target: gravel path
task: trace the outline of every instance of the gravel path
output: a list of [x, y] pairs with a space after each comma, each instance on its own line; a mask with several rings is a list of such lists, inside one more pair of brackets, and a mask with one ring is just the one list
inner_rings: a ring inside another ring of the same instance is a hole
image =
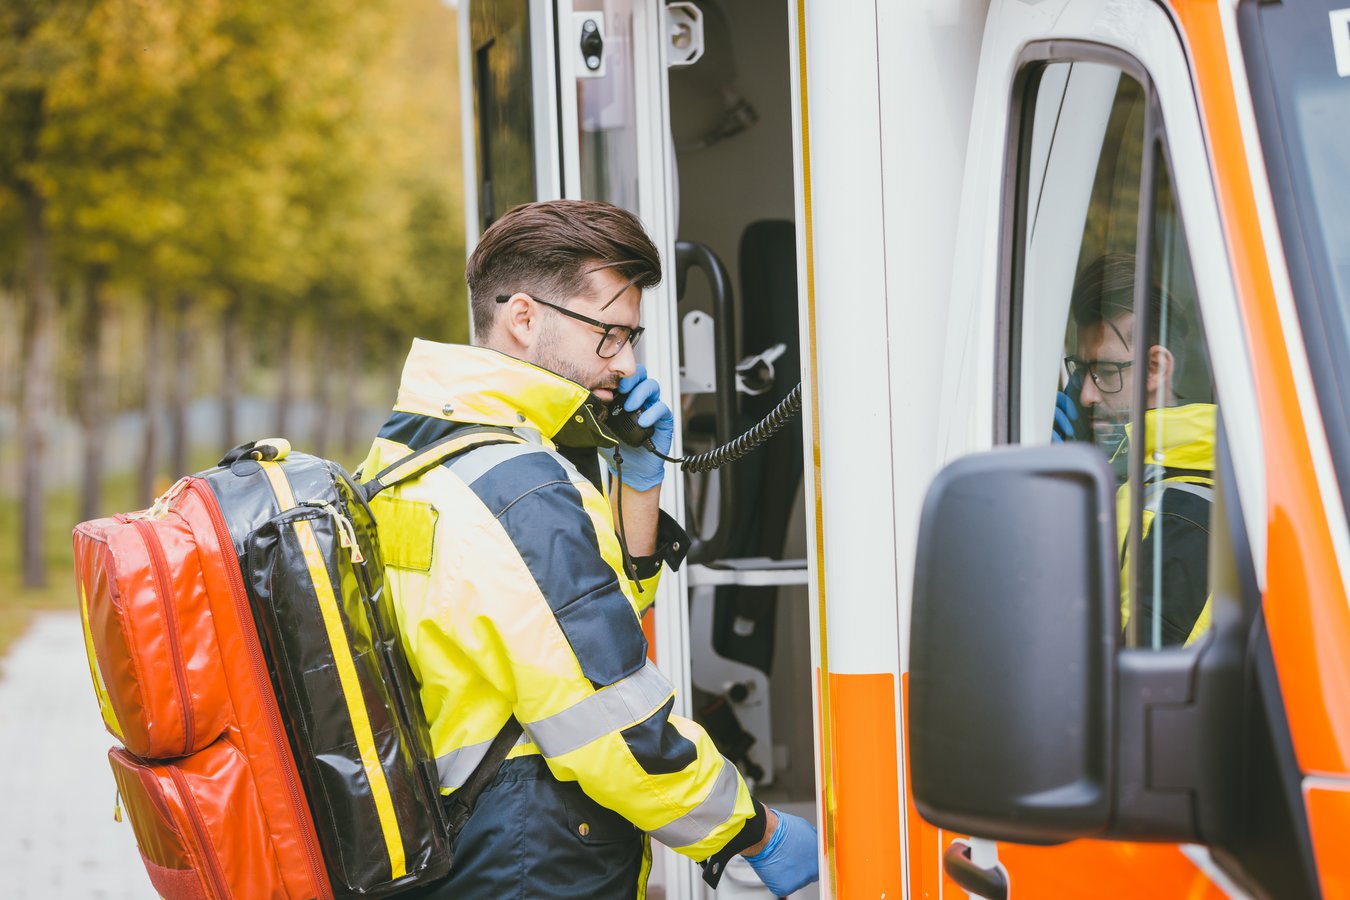
[[116, 823], [113, 819], [115, 784], [105, 756], [114, 739], [103, 728], [89, 677], [78, 613], [52, 612], [35, 616], [27, 633], [14, 644], [0, 675], [0, 745], [4, 748], [5, 764], [0, 766], [0, 872], [4, 872], [0, 895], [21, 900], [83, 900], [153, 900], [155, 895], [140, 861], [129, 822]]

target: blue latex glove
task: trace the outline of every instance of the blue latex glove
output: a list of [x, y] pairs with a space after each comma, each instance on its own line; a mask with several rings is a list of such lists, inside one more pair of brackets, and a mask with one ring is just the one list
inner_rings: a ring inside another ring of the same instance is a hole
[[[623, 409], [630, 411], [641, 410], [636, 422], [644, 428], [655, 427], [650, 441], [660, 454], [669, 455], [674, 433], [674, 418], [671, 409], [661, 400], [659, 383], [648, 377], [646, 367], [638, 364], [635, 373], [619, 382], [618, 392], [627, 395]], [[625, 445], [620, 448], [622, 456], [622, 482], [635, 490], [644, 491], [660, 485], [664, 479], [665, 461], [645, 447], [633, 447]], [[605, 448], [600, 451], [607, 461], [611, 472], [617, 475], [613, 449]]]
[[1079, 421], [1080, 413], [1076, 399], [1081, 394], [1082, 378], [1076, 373], [1070, 379], [1064, 390], [1057, 393], [1051, 441], [1056, 443], [1079, 440]]
[[785, 897], [818, 880], [819, 876], [817, 844], [818, 840], [816, 828], [800, 817], [775, 810], [778, 820], [777, 826], [764, 849], [758, 855], [745, 857], [767, 888], [777, 897]]

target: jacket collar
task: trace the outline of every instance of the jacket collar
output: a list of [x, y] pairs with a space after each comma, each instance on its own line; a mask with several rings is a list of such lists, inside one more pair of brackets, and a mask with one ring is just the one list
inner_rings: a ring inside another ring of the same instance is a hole
[[395, 411], [412, 413], [459, 423], [531, 429], [548, 439], [567, 446], [612, 446], [617, 442], [599, 423], [587, 401], [591, 393], [582, 386], [549, 371], [485, 347], [449, 344], [415, 339], [404, 366]]
[[[1164, 468], [1209, 471], [1215, 470], [1215, 448], [1216, 406], [1211, 403], [1193, 403], [1186, 405], [1151, 409], [1145, 412], [1146, 444], [1144, 449], [1146, 463], [1160, 465]], [[1127, 439], [1123, 446], [1128, 446], [1132, 426], [1126, 426]]]

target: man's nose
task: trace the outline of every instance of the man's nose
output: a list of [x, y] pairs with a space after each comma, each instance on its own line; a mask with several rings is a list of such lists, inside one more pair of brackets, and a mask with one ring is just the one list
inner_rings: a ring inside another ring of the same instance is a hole
[[1080, 405], [1086, 407], [1093, 406], [1101, 402], [1103, 398], [1096, 386], [1093, 378], [1089, 375], [1083, 379], [1078, 399]]
[[626, 378], [635, 373], [637, 365], [636, 356], [631, 343], [625, 342], [619, 353], [609, 360], [609, 369], [621, 378]]

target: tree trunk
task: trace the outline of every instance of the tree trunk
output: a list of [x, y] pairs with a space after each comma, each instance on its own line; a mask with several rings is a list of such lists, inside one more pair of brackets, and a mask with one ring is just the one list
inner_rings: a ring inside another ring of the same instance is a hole
[[238, 413], [239, 387], [242, 368], [240, 364], [241, 349], [239, 317], [242, 306], [241, 300], [236, 292], [231, 292], [223, 313], [222, 330], [222, 378], [220, 389], [222, 449], [232, 447], [239, 442]]
[[290, 413], [294, 398], [294, 386], [296, 369], [294, 365], [295, 341], [295, 326], [293, 317], [285, 314], [280, 323], [277, 398], [274, 422], [274, 436], [287, 438], [290, 421]]
[[169, 465], [171, 477], [176, 479], [187, 473], [189, 464], [189, 442], [187, 412], [193, 368], [193, 350], [194, 338], [190, 325], [190, 315], [193, 299], [188, 293], [180, 293], [177, 298], [177, 305], [175, 321], [175, 337], [174, 370], [169, 380]]
[[[335, 426], [339, 425], [335, 418], [336, 385], [342, 363], [334, 357], [335, 345], [333, 328], [322, 328], [317, 338], [314, 357], [311, 361], [316, 409], [316, 418], [313, 436], [313, 453], [319, 456], [328, 456], [329, 437], [339, 437], [334, 434]], [[339, 453], [346, 448], [338, 447]]]
[[160, 440], [160, 418], [165, 402], [162, 360], [163, 346], [161, 300], [153, 288], [146, 296], [146, 312], [144, 342], [144, 400], [143, 407], [145, 412], [143, 445], [139, 463], [139, 502], [149, 505], [159, 493], [156, 482], [157, 468], [156, 464]]
[[80, 389], [78, 393], [78, 412], [82, 429], [83, 457], [79, 519], [88, 520], [98, 517], [104, 453], [105, 396], [102, 359], [103, 313], [102, 291], [107, 272], [100, 266], [91, 266], [86, 270], [79, 325], [79, 342], [81, 357]]
[[360, 380], [360, 342], [356, 331], [348, 331], [343, 342], [343, 353], [334, 363], [338, 371], [338, 408], [336, 419], [339, 425], [338, 435], [339, 449], [341, 453], [359, 452], [358, 444], [370, 436], [357, 435], [357, 396]]
[[48, 429], [53, 412], [55, 371], [54, 356], [56, 304], [44, 199], [34, 184], [20, 180], [18, 190], [22, 210], [25, 311], [21, 353], [22, 379], [18, 436], [22, 444], [21, 487], [22, 578], [24, 587], [41, 588], [46, 586], [45, 549], [45, 474], [48, 468]]

